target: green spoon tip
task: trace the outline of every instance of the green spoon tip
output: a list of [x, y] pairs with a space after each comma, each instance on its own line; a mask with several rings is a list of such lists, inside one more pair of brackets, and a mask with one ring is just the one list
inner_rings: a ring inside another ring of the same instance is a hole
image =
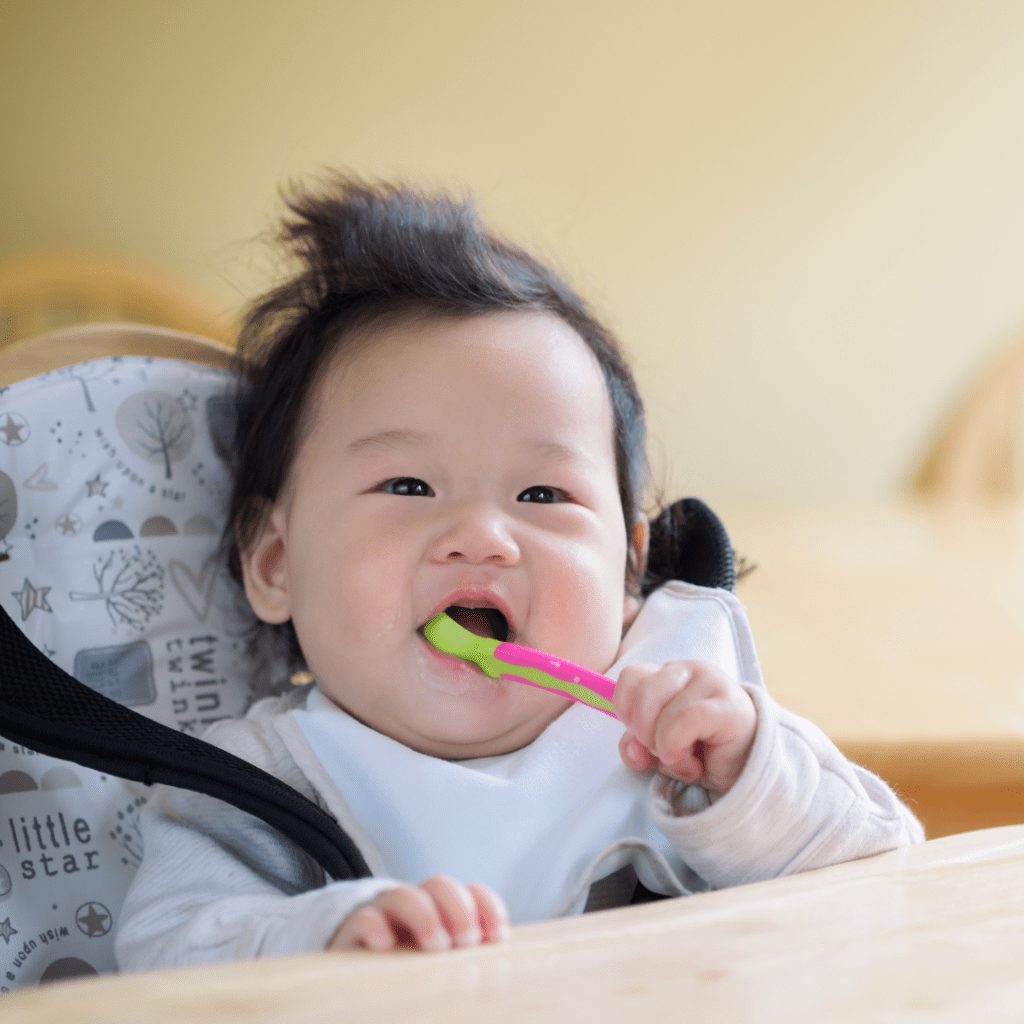
[[423, 633], [428, 642], [443, 653], [475, 662], [488, 674], [496, 678], [500, 675], [500, 670], [496, 670], [494, 654], [498, 641], [478, 636], [460, 625], [443, 611], [424, 625]]

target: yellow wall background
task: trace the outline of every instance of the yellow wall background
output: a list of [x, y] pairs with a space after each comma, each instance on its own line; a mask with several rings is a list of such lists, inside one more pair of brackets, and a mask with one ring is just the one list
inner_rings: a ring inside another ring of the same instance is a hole
[[0, 12], [0, 257], [53, 245], [119, 252], [162, 266], [238, 310], [272, 278], [273, 264], [257, 237], [272, 228], [280, 184], [330, 166], [472, 190], [492, 224], [557, 263], [610, 320], [631, 352], [649, 408], [656, 462], [669, 492], [849, 499], [902, 489], [950, 402], [989, 355], [1024, 328], [1024, 3], [983, 0], [691, 0], [618, 2], [413, 0], [206, 0], [6, 0]]

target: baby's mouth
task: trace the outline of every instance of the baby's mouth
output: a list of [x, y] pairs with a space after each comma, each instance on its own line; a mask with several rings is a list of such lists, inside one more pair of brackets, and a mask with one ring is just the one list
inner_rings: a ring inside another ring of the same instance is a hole
[[479, 636], [504, 642], [508, 641], [510, 633], [508, 622], [504, 614], [495, 607], [469, 607], [458, 605], [451, 605], [445, 609], [446, 614], [464, 628]]
[[461, 626], [479, 636], [498, 640], [503, 643], [508, 639], [509, 629], [507, 621], [503, 613], [496, 608], [490, 607], [469, 607], [458, 605], [452, 605], [445, 609], [446, 613]]
[[[461, 666], [461, 671], [453, 671], [454, 666], [449, 666], [449, 671], [439, 673], [429, 672], [425, 674], [426, 685], [429, 689], [459, 697], [474, 695], [478, 697], [503, 693], [505, 685], [501, 679], [492, 678], [485, 674], [478, 664], [438, 650], [433, 650], [437, 657]], [[514, 637], [514, 633], [504, 613], [496, 607], [479, 604], [471, 597], [462, 599], [474, 602], [472, 607], [468, 604], [453, 604], [444, 609], [444, 613], [464, 628], [478, 636], [501, 642], [508, 642]], [[425, 643], [433, 649], [424, 632], [426, 623], [416, 630]]]

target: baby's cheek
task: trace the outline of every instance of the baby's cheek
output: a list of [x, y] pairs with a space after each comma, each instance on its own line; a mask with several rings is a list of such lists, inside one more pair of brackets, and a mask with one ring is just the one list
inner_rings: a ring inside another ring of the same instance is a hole
[[337, 605], [331, 612], [336, 615], [343, 615], [353, 628], [352, 640], [372, 646], [380, 643], [397, 630], [405, 628], [408, 614], [408, 595], [403, 593], [402, 577], [396, 566], [389, 566], [376, 560], [365, 559], [348, 567], [338, 578], [335, 589]]
[[589, 636], [589, 644], [594, 656], [594, 664], [588, 667], [603, 672], [611, 666], [618, 654], [618, 647], [622, 643], [626, 610], [626, 591], [625, 544], [622, 550], [615, 549], [611, 556], [597, 559], [590, 582], [590, 592], [592, 596], [584, 613], [584, 626]]
[[617, 585], [613, 582], [599, 608], [595, 608], [591, 613], [594, 626], [594, 635], [592, 639], [596, 657], [600, 664], [599, 671], [604, 671], [612, 665], [617, 658], [625, 628], [626, 608], [626, 594], [620, 580]]

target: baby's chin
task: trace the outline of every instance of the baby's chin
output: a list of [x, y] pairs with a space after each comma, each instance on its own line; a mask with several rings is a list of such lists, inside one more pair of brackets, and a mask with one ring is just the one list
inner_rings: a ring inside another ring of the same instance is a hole
[[[485, 699], [474, 700], [463, 694], [438, 693], [437, 702], [415, 727], [402, 737], [392, 737], [423, 753], [450, 760], [461, 760], [505, 754], [525, 747], [536, 739], [552, 721], [560, 715], [571, 702], [553, 702], [548, 706], [521, 709], [519, 713], [510, 714], [506, 699], [492, 702]], [[469, 685], [510, 688], [517, 685], [484, 679]]]

